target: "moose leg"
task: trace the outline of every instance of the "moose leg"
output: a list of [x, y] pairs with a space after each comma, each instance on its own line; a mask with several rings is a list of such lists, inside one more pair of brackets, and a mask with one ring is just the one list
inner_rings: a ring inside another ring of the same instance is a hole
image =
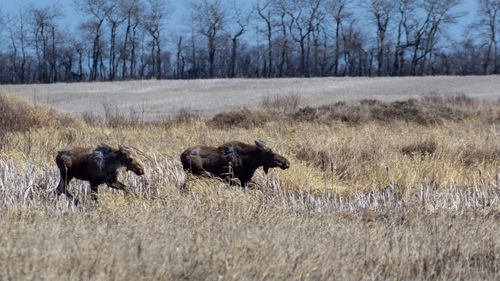
[[60, 181], [56, 189], [56, 194], [58, 198], [61, 194], [66, 193], [66, 181], [61, 175], [61, 177]]
[[251, 175], [243, 174], [245, 175], [241, 175], [238, 177], [240, 181], [242, 187], [247, 187], [249, 182], [251, 179], [253, 175], [252, 173]]
[[125, 194], [129, 194], [130, 192], [129, 188], [127, 188], [124, 184], [117, 180], [116, 181], [109, 183], [107, 183], [108, 186], [115, 189], [121, 190], [125, 192]]
[[[62, 194], [64, 193], [68, 199], [72, 200], [73, 202], [73, 196], [67, 189], [67, 187], [69, 183], [73, 177], [69, 172], [69, 168], [67, 167], [71, 166], [70, 162], [66, 157], [59, 155], [56, 158], [56, 163], [59, 169], [60, 173], [60, 181], [56, 189], [56, 196], [58, 197]], [[78, 201], [76, 199], [75, 204], [78, 204]]]
[[61, 178], [59, 183], [56, 189], [56, 193], [57, 197], [64, 193], [68, 199], [73, 200], [73, 195], [67, 190], [67, 186], [69, 182], [72, 178], [67, 176], [67, 171], [65, 170], [61, 170]]

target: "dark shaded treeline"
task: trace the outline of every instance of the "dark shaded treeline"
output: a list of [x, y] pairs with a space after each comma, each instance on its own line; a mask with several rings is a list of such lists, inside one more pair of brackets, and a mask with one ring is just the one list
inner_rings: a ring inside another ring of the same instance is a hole
[[476, 16], [474, 24], [468, 27], [468, 36], [455, 39], [449, 31], [453, 25], [459, 24], [464, 17], [454, 9], [461, 0], [254, 0], [250, 9], [243, 9], [231, 1], [211, 0], [194, 0], [186, 5], [189, 13], [185, 23], [171, 23], [172, 12], [165, 0], [74, 0], [74, 6], [83, 16], [76, 30], [71, 31], [61, 24], [64, 16], [56, 6], [35, 6], [21, 10], [16, 14], [1, 16], [0, 83], [43, 83], [79, 81], [146, 79], [172, 79], [232, 77], [390, 76], [417, 75], [461, 75], [498, 73], [497, 34], [497, 13], [500, 8], [500, 1], [478, 0], [478, 11], [468, 11]]

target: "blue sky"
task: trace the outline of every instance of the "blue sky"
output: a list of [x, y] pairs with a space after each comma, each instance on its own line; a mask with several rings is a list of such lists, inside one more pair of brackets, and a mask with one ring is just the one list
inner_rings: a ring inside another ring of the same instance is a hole
[[[52, 5], [54, 5], [60, 9], [64, 15], [63, 19], [64, 24], [74, 29], [80, 21], [81, 23], [81, 16], [75, 9], [73, 6], [73, 0], [19, 0], [15, 1], [9, 0], [1, 0], [0, 5], [0, 9], [4, 15], [14, 13], [22, 7], [29, 7], [35, 3], [37, 7]], [[172, 1], [166, 0], [169, 6], [174, 9], [174, 12], [170, 15], [169, 26], [178, 26], [174, 28], [167, 28], [167, 32], [174, 34], [183, 31], [178, 28], [183, 28], [188, 23], [189, 13], [187, 8], [189, 1]], [[455, 9], [458, 11], [468, 15], [459, 20], [461, 24], [456, 26], [451, 29], [451, 36], [462, 36], [464, 28], [473, 21], [476, 16], [477, 0], [462, 0], [462, 4]], [[254, 2], [254, 0], [249, 0], [245, 1], [241, 0], [236, 0], [247, 4]], [[175, 23], [179, 23], [181, 25], [176, 25]]]

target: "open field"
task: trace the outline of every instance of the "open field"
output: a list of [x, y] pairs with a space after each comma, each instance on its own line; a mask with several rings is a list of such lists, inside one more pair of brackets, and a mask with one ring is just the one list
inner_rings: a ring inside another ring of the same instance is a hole
[[[233, 110], [202, 119], [188, 110], [161, 121], [142, 122], [125, 110], [111, 110], [102, 116], [87, 114], [82, 118], [33, 105], [22, 99], [0, 94], [0, 266], [0, 280], [218, 280], [441, 280], [445, 279], [498, 280], [500, 276], [500, 103], [495, 95], [488, 96], [488, 103], [462, 95], [430, 96], [398, 102], [361, 100], [322, 106], [298, 108], [282, 106], [295, 101], [288, 92], [275, 98], [283, 103], [268, 103], [257, 97], [254, 109]], [[101, 185], [98, 204], [88, 199], [88, 183], [74, 180], [69, 187], [82, 203], [76, 206], [62, 197], [58, 199], [53, 194], [60, 177], [53, 158], [59, 149], [74, 146], [93, 146], [103, 142], [112, 145], [125, 144], [134, 148], [147, 170], [142, 177], [121, 170], [119, 178], [134, 190], [136, 196], [127, 196]], [[249, 142], [263, 138], [275, 151], [290, 159], [291, 167], [286, 170], [272, 169], [267, 177], [260, 168], [248, 189], [230, 185], [218, 179], [194, 177], [182, 171], [178, 156], [186, 148], [194, 144], [217, 145], [233, 139]], [[294, 91], [307, 105], [307, 95]]]
[[364, 77], [352, 78], [313, 78], [307, 79], [295, 78], [273, 79], [224, 79], [202, 80], [153, 80], [114, 82], [37, 84], [33, 85], [0, 85], [0, 92], [20, 95], [36, 103], [48, 104], [59, 110], [72, 113], [76, 116], [86, 112], [103, 113], [105, 104], [115, 106], [122, 112], [133, 111], [145, 120], [159, 120], [176, 114], [181, 109], [187, 109], [203, 116], [210, 117], [217, 113], [240, 107], [254, 107], [264, 96], [297, 94], [301, 96], [303, 105], [317, 106], [342, 101], [350, 101], [370, 98], [385, 101], [404, 100], [430, 94], [447, 95], [463, 94], [473, 98], [491, 100], [498, 100], [500, 96], [500, 76], [437, 76], [435, 77], [391, 77], [369, 78]]

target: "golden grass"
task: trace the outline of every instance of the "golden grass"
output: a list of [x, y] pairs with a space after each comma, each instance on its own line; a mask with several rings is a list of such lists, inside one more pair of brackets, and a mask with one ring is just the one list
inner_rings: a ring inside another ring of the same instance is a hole
[[[459, 279], [494, 280], [500, 277], [500, 155], [499, 104], [473, 104], [459, 100], [432, 100], [459, 112], [461, 119], [423, 115], [439, 122], [424, 122], [398, 119], [384, 120], [364, 116], [354, 123], [339, 118], [302, 121], [283, 115], [244, 129], [231, 124], [222, 129], [198, 118], [187, 118], [158, 123], [135, 123], [131, 125], [88, 125], [83, 122], [43, 123], [21, 130], [5, 130], [0, 154], [0, 279], [89, 280], [216, 280], [254, 280], [258, 279], [301, 280]], [[135, 148], [146, 169], [144, 177], [122, 172], [119, 177], [136, 192], [136, 196], [125, 197], [122, 193], [101, 186], [98, 205], [86, 199], [88, 183], [74, 180], [69, 187], [83, 203], [76, 207], [63, 197], [57, 200], [53, 193], [59, 179], [54, 157], [59, 149], [74, 146], [94, 146], [99, 143], [125, 144]], [[292, 166], [287, 170], [273, 169], [267, 178], [259, 168], [249, 188], [233, 187], [216, 178], [202, 178], [184, 174], [178, 158], [183, 149], [195, 144], [216, 145], [234, 139], [249, 142], [262, 138], [276, 151], [289, 159]], [[377, 105], [392, 113], [390, 105]]]

